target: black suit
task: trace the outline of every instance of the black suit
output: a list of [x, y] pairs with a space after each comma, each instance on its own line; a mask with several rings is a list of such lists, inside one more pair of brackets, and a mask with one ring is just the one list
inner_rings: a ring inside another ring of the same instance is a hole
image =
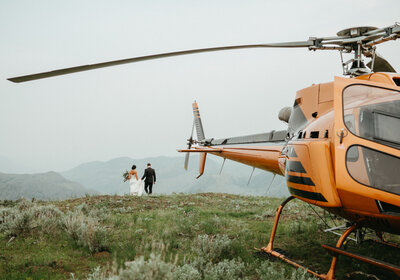
[[146, 170], [145, 168], [144, 175], [142, 176], [142, 180], [145, 179], [145, 189], [146, 193], [152, 194], [152, 187], [154, 182], [155, 184], [156, 180], [156, 175], [155, 170], [150, 167], [149, 166]]

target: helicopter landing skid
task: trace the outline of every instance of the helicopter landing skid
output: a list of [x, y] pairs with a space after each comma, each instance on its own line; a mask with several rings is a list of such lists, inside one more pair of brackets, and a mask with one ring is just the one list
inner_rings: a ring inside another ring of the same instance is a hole
[[276, 214], [273, 227], [270, 238], [270, 240], [267, 246], [260, 249], [255, 248], [255, 249], [268, 254], [268, 255], [282, 260], [296, 267], [296, 268], [300, 268], [317, 277], [323, 279], [325, 278], [325, 275], [322, 275], [303, 266], [288, 258], [282, 251], [278, 249], [274, 250], [273, 245], [274, 240], [280, 216], [283, 209], [286, 204], [290, 201], [296, 197], [290, 196], [283, 202], [281, 204], [278, 208]]
[[[267, 246], [260, 249], [254, 248], [257, 250], [265, 253], [271, 256], [282, 260], [292, 265], [297, 268], [300, 268], [317, 277], [321, 279], [330, 280], [334, 280], [335, 278], [334, 274], [335, 274], [336, 265], [338, 256], [341, 255], [347, 256], [391, 271], [400, 277], [400, 267], [381, 261], [371, 258], [348, 252], [342, 249], [341, 248], [344, 243], [350, 234], [354, 231], [360, 228], [361, 224], [359, 223], [355, 223], [346, 229], [344, 233], [340, 237], [335, 248], [327, 245], [322, 245], [323, 248], [333, 255], [331, 266], [327, 274], [320, 274], [305, 267], [288, 258], [282, 251], [278, 249], [274, 250], [273, 245], [278, 224], [280, 216], [285, 205], [296, 197], [290, 196], [278, 207], [275, 218], [269, 242]], [[399, 245], [386, 242], [382, 235], [381, 242], [394, 247], [398, 247]]]
[[375, 242], [391, 247], [395, 248], [400, 249], [400, 244], [395, 243], [387, 241], [384, 237], [384, 236], [382, 232], [376, 232], [376, 234], [379, 239], [380, 240], [372, 240]]
[[400, 277], [400, 267], [398, 266], [372, 258], [349, 252], [339, 248], [333, 247], [326, 245], [322, 245], [322, 247], [326, 250], [332, 255], [333, 255], [333, 258], [337, 258], [338, 255], [341, 255], [349, 257], [378, 267], [391, 271]]

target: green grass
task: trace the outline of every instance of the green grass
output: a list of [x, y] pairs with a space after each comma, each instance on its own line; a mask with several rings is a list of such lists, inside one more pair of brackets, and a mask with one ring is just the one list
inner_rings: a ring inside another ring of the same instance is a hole
[[[45, 234], [34, 227], [30, 232], [19, 235], [8, 244], [10, 237], [0, 232], [0, 279], [70, 279], [72, 272], [76, 278], [85, 279], [98, 265], [105, 272], [113, 273], [125, 267], [124, 262], [135, 260], [142, 256], [147, 260], [152, 253], [159, 254], [163, 261], [176, 267], [195, 262], [199, 255], [199, 236], [206, 234], [211, 241], [226, 235], [229, 240], [229, 250], [221, 252], [222, 257], [235, 263], [223, 265], [234, 267], [244, 265], [240, 276], [249, 279], [263, 279], [263, 274], [268, 275], [269, 279], [291, 279], [294, 270], [290, 265], [264, 258], [260, 259], [254, 256], [254, 249], [267, 245], [276, 210], [282, 199], [262, 197], [252, 197], [223, 194], [199, 194], [187, 195], [177, 194], [166, 196], [137, 197], [125, 196], [95, 196], [56, 202], [35, 202], [41, 205], [53, 204], [65, 213], [84, 203], [88, 206], [81, 212], [98, 210], [101, 224], [107, 230], [106, 251], [96, 252], [77, 242], [61, 228]], [[294, 260], [321, 273], [327, 273], [332, 257], [322, 249], [321, 244], [335, 245], [338, 237], [332, 234], [323, 233], [324, 224], [306, 203], [299, 201], [291, 201], [283, 211], [274, 246], [286, 250]], [[382, 279], [394, 279], [392, 274], [368, 265], [341, 256], [338, 264], [337, 279], [369, 279], [363, 274], [352, 273], [356, 271], [375, 275]], [[400, 263], [400, 251], [372, 242], [365, 242], [358, 245], [351, 241], [347, 243], [347, 250], [387, 261], [396, 264]], [[400, 242], [399, 236], [388, 235], [393, 241]], [[16, 203], [8, 202], [2, 207], [14, 207]], [[320, 215], [324, 215], [324, 210], [316, 208]], [[213, 269], [222, 264], [216, 261]], [[345, 221], [335, 220], [340, 224]]]

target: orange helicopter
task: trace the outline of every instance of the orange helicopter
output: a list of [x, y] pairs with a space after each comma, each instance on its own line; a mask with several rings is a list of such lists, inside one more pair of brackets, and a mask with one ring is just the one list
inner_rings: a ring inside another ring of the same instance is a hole
[[[343, 75], [350, 78], [335, 77], [333, 82], [312, 85], [297, 92], [293, 107], [284, 107], [279, 114], [279, 119], [288, 123], [288, 129], [244, 136], [219, 139], [206, 139], [197, 103], [193, 103], [194, 119], [191, 136], [188, 140], [188, 148], [178, 151], [187, 153], [185, 159], [185, 169], [188, 165], [189, 153], [200, 153], [199, 178], [204, 172], [206, 157], [208, 153], [268, 171], [285, 177], [291, 195], [278, 207], [269, 242], [261, 251], [301, 268], [322, 279], [334, 279], [336, 265], [338, 256], [342, 255], [389, 270], [400, 277], [400, 266], [391, 264], [347, 251], [341, 248], [348, 236], [355, 231], [360, 239], [361, 229], [366, 228], [374, 230], [381, 241], [391, 246], [400, 248], [397, 244], [386, 242], [383, 237], [384, 232], [400, 234], [400, 76], [388, 62], [376, 52], [376, 45], [391, 40], [400, 39], [400, 25], [396, 24], [384, 28], [366, 27], [356, 27], [343, 30], [331, 37], [311, 37], [308, 41], [219, 47], [158, 54], [80, 66], [7, 79], [13, 82], [23, 82], [122, 64], [167, 57], [217, 51], [250, 48], [307, 48], [311, 50], [339, 50], [342, 58]], [[294, 198], [299, 199], [322, 208], [349, 221], [351, 225], [347, 227], [335, 246], [321, 245], [333, 256], [330, 269], [326, 274], [319, 274], [298, 264], [273, 247], [275, 235], [281, 213], [285, 205]], [[353, 57], [345, 62], [342, 57], [348, 53]], [[196, 126], [197, 140], [192, 138]], [[365, 57], [370, 58], [369, 64], [364, 63]]]

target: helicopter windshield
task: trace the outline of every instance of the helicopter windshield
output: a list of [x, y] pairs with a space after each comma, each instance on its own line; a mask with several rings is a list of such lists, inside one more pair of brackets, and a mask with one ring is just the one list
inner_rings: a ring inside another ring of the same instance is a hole
[[353, 85], [345, 89], [343, 93], [344, 119], [345, 124], [350, 132], [360, 137], [385, 145], [400, 149], [400, 93], [397, 91], [362, 85]]

